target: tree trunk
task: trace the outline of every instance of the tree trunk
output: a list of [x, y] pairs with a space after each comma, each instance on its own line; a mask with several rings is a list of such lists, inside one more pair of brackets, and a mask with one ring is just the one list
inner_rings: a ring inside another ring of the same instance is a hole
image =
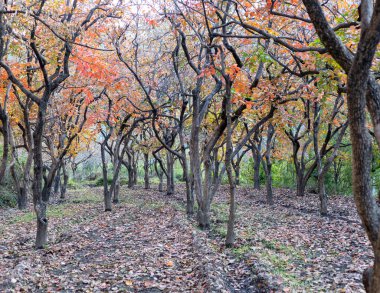
[[138, 158], [134, 159], [132, 167], [133, 169], [133, 173], [132, 171], [133, 177], [133, 185], [134, 187], [137, 183], [138, 179]]
[[109, 191], [108, 184], [108, 174], [106, 156], [105, 158], [106, 153], [105, 146], [106, 148], [107, 138], [105, 138], [101, 145], [101, 154], [102, 164], [103, 184], [103, 189], [104, 203], [105, 211], [112, 211], [112, 196]]
[[320, 176], [318, 179], [318, 184], [320, 203], [320, 212], [321, 216], [327, 216], [328, 212], [327, 205], [328, 200], [324, 182], [325, 180], [325, 176]]
[[174, 194], [174, 165], [173, 154], [168, 151], [167, 152], [166, 156], [167, 160], [167, 195], [171, 195]]
[[133, 188], [134, 184], [134, 179], [133, 168], [130, 164], [127, 169], [128, 171], [128, 188]]
[[225, 243], [227, 247], [232, 247], [235, 241], [235, 234], [234, 227], [236, 214], [235, 193], [235, 184], [239, 181], [238, 173], [240, 161], [238, 158], [235, 170], [236, 172], [236, 179], [234, 179], [233, 174], [232, 160], [233, 160], [232, 154], [233, 152], [232, 134], [231, 107], [231, 87], [232, 85], [230, 79], [227, 77], [225, 78], [226, 82], [226, 117], [227, 121], [226, 132], [226, 148], [225, 163], [229, 184], [229, 217], [227, 227], [227, 233]]
[[326, 46], [329, 52], [348, 74], [347, 85], [347, 104], [352, 146], [352, 161], [353, 193], [357, 209], [373, 249], [375, 257], [373, 267], [366, 269], [363, 275], [363, 281], [366, 291], [371, 293], [380, 292], [380, 264], [379, 219], [380, 211], [372, 195], [371, 178], [372, 142], [368, 132], [366, 120], [366, 105], [369, 110], [374, 128], [375, 136], [378, 142], [380, 141], [380, 124], [379, 113], [380, 97], [378, 85], [371, 74], [370, 70], [380, 38], [380, 1], [376, 1], [374, 8], [371, 1], [361, 1], [361, 35], [354, 59], [352, 54], [336, 35], [330, 26], [318, 1], [314, 0], [303, 0], [305, 7], [322, 43]]
[[182, 157], [181, 159], [183, 171], [183, 177], [186, 187], [186, 212], [188, 217], [191, 217], [194, 213], [194, 200], [192, 188], [191, 180], [188, 168], [188, 161], [187, 161], [185, 145], [183, 135], [181, 130], [180, 135], [181, 149], [181, 153]]
[[155, 170], [158, 178], [159, 179], [159, 183], [158, 188], [159, 192], [163, 192], [163, 172], [159, 164], [158, 165], [158, 160], [156, 159], [154, 163]]
[[240, 165], [238, 165], [234, 168], [235, 172], [235, 182], [236, 186], [239, 186], [240, 184]]
[[117, 152], [115, 151], [113, 163], [113, 176], [112, 183], [110, 188], [110, 192], [112, 189], [112, 194], [110, 195], [112, 198], [112, 202], [116, 204], [119, 203], [119, 199], [120, 181], [120, 176], [119, 171], [120, 167], [119, 165], [120, 163], [117, 157], [118, 157], [118, 151], [119, 153], [118, 149]]
[[56, 175], [54, 179], [54, 194], [58, 194], [60, 191], [61, 183], [61, 179], [60, 172], [61, 174], [61, 169], [58, 169], [56, 173]]
[[296, 174], [297, 178], [296, 177], [297, 183], [297, 190], [296, 188], [297, 193], [296, 193], [298, 197], [303, 197], [305, 195], [306, 183], [304, 179], [302, 174]]
[[216, 184], [219, 178], [220, 164], [219, 160], [218, 159], [218, 148], [215, 148], [213, 151], [213, 162], [214, 166], [213, 175], [213, 184]]
[[18, 205], [18, 209], [23, 210], [27, 209], [28, 203], [28, 193], [26, 188], [20, 187], [18, 194], [17, 201]]
[[268, 125], [267, 133], [266, 146], [265, 154], [264, 154], [263, 158], [260, 158], [262, 162], [262, 164], [266, 177], [266, 200], [269, 205], [273, 205], [274, 203], [273, 199], [272, 180], [272, 164], [271, 160], [272, 148], [272, 143], [275, 132], [274, 125], [270, 122]]
[[261, 157], [258, 153], [257, 155], [257, 151], [253, 150], [252, 152], [253, 156], [253, 164], [254, 178], [253, 176], [254, 184], [254, 189], [260, 189], [260, 171]]
[[268, 174], [266, 174], [266, 194], [267, 202], [269, 205], [273, 205], [274, 203], [273, 198], [272, 181], [271, 171], [270, 170]]
[[35, 204], [35, 209], [37, 217], [37, 230], [35, 246], [38, 249], [43, 249], [45, 246], [47, 242], [47, 234], [48, 222], [46, 214], [47, 210], [47, 203], [42, 201]]
[[271, 173], [272, 168], [272, 164], [270, 160], [266, 159], [266, 163], [262, 163], [266, 165], [264, 169], [265, 170], [266, 180], [266, 200], [269, 205], [273, 205], [274, 203], [273, 197], [272, 178], [272, 171]]
[[159, 187], [158, 185], [159, 192], [163, 192], [164, 191], [163, 184], [163, 173], [161, 173], [158, 175], [159, 179]]
[[33, 201], [37, 219], [37, 229], [35, 247], [38, 249], [42, 248], [46, 245], [47, 241], [47, 234], [48, 220], [46, 214], [47, 206], [49, 198], [49, 190], [43, 191], [42, 185], [43, 181], [43, 168], [42, 147], [43, 131], [47, 104], [43, 102], [39, 105], [38, 117], [33, 135], [34, 147], [33, 151], [34, 155], [33, 157], [34, 161], [34, 176], [32, 188], [33, 194]]
[[148, 153], [144, 153], [144, 187], [145, 189], [149, 189], [150, 188], [149, 175], [149, 155]]
[[61, 186], [60, 200], [64, 200], [66, 195], [67, 187], [69, 176], [68, 176], [65, 164], [64, 162], [62, 166], [63, 183]]
[[197, 205], [199, 206], [198, 209], [197, 216], [198, 224], [201, 229], [206, 230], [210, 228], [210, 203], [209, 205], [206, 201], [202, 201]]
[[118, 176], [117, 180], [116, 178], [115, 186], [113, 192], [113, 203], [119, 203], [120, 186], [120, 176]]
[[3, 127], [2, 126], [3, 132], [3, 155], [0, 166], [0, 184], [3, 182], [5, 175], [8, 163], [9, 147], [9, 136], [10, 138], [9, 129], [9, 123], [8, 116], [5, 112], [5, 110], [4, 109], [4, 113], [0, 113], [0, 116]]
[[339, 158], [337, 163], [335, 159], [333, 162], [334, 176], [334, 193], [337, 194], [338, 194], [338, 190], [340, 174], [342, 165], [341, 158]]
[[10, 165], [10, 170], [12, 178], [16, 187], [17, 192], [17, 196], [18, 208], [22, 210], [26, 209], [28, 204], [28, 197], [31, 193], [30, 189], [31, 185], [31, 170], [33, 162], [33, 139], [31, 133], [30, 127], [27, 117], [24, 117], [26, 126], [27, 140], [29, 148], [26, 161], [23, 167], [23, 174], [19, 174], [18, 170], [16, 170], [16, 166], [18, 162], [18, 155], [16, 145], [12, 135], [10, 132], [10, 143], [12, 147], [12, 162]]
[[104, 191], [104, 199], [105, 211], [108, 212], [112, 211], [112, 197], [109, 191], [107, 190], [108, 191]]

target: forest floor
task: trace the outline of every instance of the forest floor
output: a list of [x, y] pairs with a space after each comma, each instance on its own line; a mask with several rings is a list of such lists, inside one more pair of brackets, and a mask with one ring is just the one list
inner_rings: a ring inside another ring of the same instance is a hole
[[102, 190], [98, 188], [88, 188], [70, 191], [68, 198], [64, 203], [49, 205], [49, 244], [45, 250], [35, 251], [33, 247], [35, 228], [33, 211], [21, 212], [14, 209], [0, 210], [0, 292], [27, 291], [53, 292], [58, 291], [72, 292], [77, 291], [89, 292], [98, 291], [147, 292], [306, 292], [326, 291], [331, 292], [364, 292], [361, 282], [361, 273], [373, 260], [372, 254], [351, 197], [334, 197], [329, 200], [330, 216], [322, 218], [318, 215], [318, 196], [310, 193], [303, 198], [296, 198], [293, 191], [285, 189], [275, 189], [275, 206], [265, 205], [264, 190], [256, 191], [250, 188], [238, 187], [237, 236], [235, 248], [226, 249], [224, 245], [228, 215], [227, 188], [223, 186], [215, 199], [212, 210], [212, 229], [207, 233], [197, 229], [195, 221], [186, 219], [182, 191], [180, 185], [175, 196], [169, 197], [154, 190], [122, 188], [121, 201], [110, 214], [103, 212], [102, 199]]

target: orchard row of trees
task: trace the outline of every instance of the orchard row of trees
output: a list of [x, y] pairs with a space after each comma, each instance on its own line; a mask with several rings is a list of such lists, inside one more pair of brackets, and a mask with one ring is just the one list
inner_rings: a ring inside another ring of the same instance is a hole
[[46, 213], [49, 199], [61, 180], [61, 198], [65, 197], [69, 164], [75, 169], [82, 161], [76, 156], [95, 142], [101, 154], [105, 210], [110, 211], [119, 198], [121, 168], [128, 170], [128, 186], [132, 187], [137, 181], [137, 159], [144, 157], [145, 188], [149, 188], [149, 166], [152, 161], [160, 182], [158, 191], [163, 191], [165, 178], [167, 195], [175, 193], [174, 174], [174, 161], [180, 161], [186, 189], [186, 212], [190, 218], [195, 214], [200, 228], [210, 228], [210, 210], [213, 199], [224, 178], [228, 178], [230, 210], [226, 246], [234, 244], [235, 188], [238, 183], [241, 163], [247, 154], [251, 154], [254, 162], [254, 187], [259, 188], [259, 166], [265, 172], [267, 203], [273, 204], [272, 177], [272, 161], [280, 159], [289, 160], [295, 165], [297, 196], [303, 197], [309, 179], [316, 173], [321, 216], [327, 215], [326, 175], [338, 161], [348, 160], [341, 150], [352, 148], [353, 193], [358, 210], [375, 253], [374, 267], [365, 272], [364, 279], [367, 292], [380, 292], [380, 212], [372, 192], [372, 148], [378, 148], [380, 141], [380, 91], [377, 79], [379, 68], [377, 47], [380, 36], [380, 1], [356, 1], [274, 0], [261, 1], [239, 0], [160, 1], [62, 0], [17, 1], [8, 0], [0, 4], [0, 73], [1, 77], [0, 130], [2, 138], [2, 157], [0, 167], [0, 183], [7, 171], [11, 174], [18, 196], [18, 208], [26, 209], [31, 196], [37, 220], [36, 248], [46, 245], [48, 221]]

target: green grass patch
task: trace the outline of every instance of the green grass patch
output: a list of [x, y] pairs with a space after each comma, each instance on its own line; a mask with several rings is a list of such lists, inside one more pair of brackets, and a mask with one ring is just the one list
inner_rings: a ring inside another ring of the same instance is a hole
[[80, 203], [99, 203], [103, 202], [103, 196], [102, 191], [98, 191], [84, 188], [85, 189], [81, 189], [77, 190], [71, 192], [70, 197], [70, 201], [75, 204]]
[[175, 201], [170, 203], [173, 208], [177, 211], [179, 211], [185, 213], [186, 213], [186, 208], [184, 203], [180, 203], [180, 202]]
[[232, 248], [232, 253], [239, 259], [245, 258], [244, 257], [245, 255], [251, 251], [251, 245], [241, 245], [241, 246], [234, 248]]
[[214, 203], [211, 207], [212, 216], [213, 216], [215, 222], [218, 223], [227, 223], [229, 218], [229, 210], [228, 204], [224, 203]]
[[[70, 209], [70, 205], [66, 204], [61, 204], [63, 205], [57, 205], [48, 207], [47, 212], [47, 217], [50, 218], [60, 218], [72, 215], [76, 213], [76, 211], [72, 209]], [[26, 212], [20, 215], [13, 217], [10, 221], [11, 224], [18, 223], [29, 223], [35, 221], [36, 217], [35, 213], [31, 211], [30, 212]]]
[[227, 236], [227, 227], [225, 225], [221, 226], [223, 225], [220, 225], [216, 226], [213, 230], [213, 232], [220, 236], [224, 238]]
[[290, 272], [289, 271], [288, 266], [290, 262], [286, 259], [284, 259], [279, 255], [277, 253], [268, 251], [264, 251], [259, 254], [260, 258], [265, 260], [271, 264], [272, 270], [272, 274], [280, 276], [284, 281], [286, 285], [290, 287], [294, 290], [299, 289], [308, 289], [308, 282], [301, 279], [296, 275]]

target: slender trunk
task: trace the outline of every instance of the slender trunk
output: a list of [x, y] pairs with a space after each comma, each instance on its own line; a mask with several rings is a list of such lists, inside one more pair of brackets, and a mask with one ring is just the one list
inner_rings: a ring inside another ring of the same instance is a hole
[[4, 110], [4, 113], [0, 113], [0, 116], [3, 127], [2, 126], [3, 138], [3, 155], [0, 166], [0, 184], [3, 183], [8, 163], [9, 149], [9, 135], [10, 137], [9, 130], [9, 122], [7, 114], [6, 114]]
[[133, 186], [133, 172], [132, 163], [131, 165], [129, 158], [126, 165], [128, 173], [128, 188], [132, 188]]
[[258, 153], [257, 155], [257, 151], [254, 150], [252, 151], [253, 155], [253, 160], [254, 180], [254, 189], [260, 189], [260, 171], [261, 157]]
[[186, 212], [189, 217], [193, 215], [194, 213], [194, 201], [192, 189], [190, 180], [186, 179], [186, 196], [187, 200], [186, 205]]
[[109, 191], [107, 190], [108, 191], [104, 191], [104, 199], [105, 211], [107, 212], [111, 212], [112, 210], [112, 197]]
[[[184, 178], [186, 186], [186, 212], [189, 217], [193, 215], [194, 213], [194, 200], [191, 183], [190, 177], [188, 172], [187, 161], [185, 156], [184, 160], [183, 164], [183, 168]], [[186, 154], [184, 154], [185, 155], [186, 157]]]
[[167, 160], [167, 195], [171, 195], [174, 194], [174, 165], [173, 154], [168, 151], [167, 152], [166, 156]]
[[[190, 149], [190, 158], [191, 168], [195, 194], [198, 205], [197, 218], [198, 224], [201, 229], [208, 229], [210, 226], [210, 205], [208, 202], [206, 193], [204, 194], [205, 191], [202, 187], [201, 163], [200, 154], [200, 141], [199, 137], [200, 129], [200, 121], [199, 123], [200, 116], [199, 112], [200, 110], [200, 101], [197, 90], [193, 90], [193, 115], [191, 132]], [[206, 177], [208, 177], [209, 167], [206, 161], [205, 166]]]
[[266, 177], [266, 198], [267, 202], [270, 206], [274, 204], [273, 196], [272, 183], [272, 164], [271, 157], [274, 137], [275, 131], [273, 124], [270, 122], [268, 125], [267, 133], [266, 146], [266, 150], [264, 155], [262, 159], [263, 167]]
[[18, 209], [23, 210], [27, 209], [28, 203], [28, 194], [26, 189], [22, 187], [21, 187], [19, 191], [18, 198], [17, 196]]
[[48, 189], [45, 193], [42, 188], [43, 178], [43, 169], [42, 146], [43, 132], [45, 117], [46, 109], [47, 105], [43, 102], [39, 106], [37, 122], [33, 135], [34, 147], [33, 151], [34, 153], [34, 178], [32, 187], [33, 195], [33, 199], [34, 207], [37, 219], [37, 229], [35, 247], [38, 249], [44, 248], [47, 242], [47, 230], [48, 226], [47, 211], [47, 206], [49, 198]]
[[118, 153], [117, 155], [118, 149], [117, 152], [115, 151], [113, 163], [113, 176], [112, 183], [110, 188], [110, 192], [112, 189], [112, 194], [110, 195], [112, 198], [112, 202], [116, 204], [117, 203], [119, 203], [119, 199], [120, 181], [120, 176], [119, 172], [120, 166], [118, 166], [120, 163], [118, 159]]
[[54, 194], [58, 194], [60, 192], [61, 184], [61, 169], [58, 169], [56, 175], [54, 179]]
[[334, 193], [336, 194], [338, 193], [339, 175], [340, 175], [338, 169], [339, 171], [337, 164], [338, 164], [334, 159], [333, 167], [334, 165]]
[[[212, 171], [210, 158], [206, 156], [203, 163], [204, 167], [205, 174], [204, 179], [202, 191], [203, 197], [202, 197], [198, 212], [198, 219], [200, 228], [205, 229], [209, 229], [210, 227], [210, 216], [211, 196], [210, 192], [211, 180]], [[200, 181], [201, 186], [202, 185], [202, 181]]]
[[268, 155], [266, 155], [265, 162], [262, 163], [266, 165], [265, 166], [264, 168], [266, 179], [266, 198], [267, 204], [272, 205], [274, 204], [273, 196], [272, 179], [272, 164], [270, 158], [270, 154]]
[[43, 201], [39, 201], [34, 206], [37, 217], [37, 229], [35, 246], [38, 250], [44, 248], [47, 242], [48, 221], [47, 216], [47, 203]]
[[163, 184], [163, 173], [161, 173], [157, 176], [159, 176], [159, 187], [158, 185], [159, 192], [163, 192], [164, 191]]
[[24, 121], [26, 134], [27, 150], [27, 158], [25, 163], [22, 167], [22, 177], [16, 169], [17, 164], [19, 164], [17, 151], [16, 144], [12, 134], [10, 130], [10, 143], [12, 147], [12, 161], [10, 169], [12, 177], [16, 187], [17, 191], [17, 196], [18, 208], [22, 210], [27, 208], [28, 202], [28, 197], [31, 193], [31, 172], [33, 161], [33, 138], [29, 121], [29, 113], [28, 111], [29, 107], [24, 108]]
[[105, 139], [103, 143], [101, 145], [101, 154], [102, 164], [103, 184], [103, 189], [104, 203], [105, 211], [112, 211], [112, 196], [109, 191], [108, 184], [108, 178], [107, 163], [105, 155], [106, 155], [106, 151], [105, 149], [107, 140]]
[[239, 186], [240, 184], [240, 167], [238, 164], [235, 168], [235, 182], [236, 186]]
[[320, 212], [321, 216], [327, 216], [328, 212], [327, 205], [328, 200], [327, 195], [325, 188], [325, 177], [324, 175], [320, 175], [318, 179], [318, 184], [320, 203]]
[[218, 148], [215, 148], [213, 151], [213, 161], [214, 165], [213, 176], [213, 184], [216, 184], [218, 180], [219, 176], [220, 163], [218, 159]]
[[128, 169], [127, 167], [128, 173], [128, 188], [132, 188], [134, 185], [134, 179], [133, 168], [129, 163], [128, 165]]
[[334, 193], [337, 194], [338, 194], [338, 190], [340, 174], [342, 165], [341, 160], [339, 157], [338, 162], [334, 159], [333, 163], [334, 175]]
[[159, 183], [158, 188], [159, 192], [163, 192], [163, 170], [162, 172], [161, 168], [158, 163], [157, 159], [156, 158], [154, 165], [157, 176], [159, 180]]
[[[235, 182], [233, 175], [232, 161], [233, 145], [232, 140], [231, 103], [231, 84], [229, 78], [226, 78], [226, 116], [227, 121], [226, 132], [226, 151], [225, 162], [226, 168], [229, 184], [229, 217], [227, 227], [227, 233], [225, 242], [227, 247], [232, 247], [235, 241], [235, 236], [234, 227], [236, 214], [235, 193]], [[238, 160], [235, 171], [239, 169], [239, 162]], [[238, 172], [236, 179], [238, 182]]]
[[186, 212], [188, 217], [191, 217], [194, 213], [194, 200], [192, 187], [191, 182], [191, 177], [189, 173], [187, 156], [186, 154], [185, 141], [183, 135], [183, 130], [181, 126], [180, 130], [179, 135], [181, 146], [181, 151], [182, 159], [181, 159], [183, 171], [183, 179], [185, 183], [186, 187]]
[[150, 188], [149, 175], [149, 155], [148, 153], [144, 153], [144, 187], [145, 189], [149, 189]]
[[62, 166], [63, 184], [62, 182], [61, 188], [60, 199], [63, 200], [64, 200], [66, 195], [67, 187], [69, 176], [68, 176], [66, 168], [65, 163], [63, 163]]
[[267, 202], [269, 205], [273, 205], [274, 203], [273, 198], [272, 181], [271, 171], [268, 171], [267, 175], [266, 173], [266, 194]]
[[229, 203], [229, 217], [227, 227], [227, 231], [226, 240], [225, 242], [227, 247], [232, 247], [235, 241], [235, 236], [234, 227], [236, 215], [235, 191], [235, 184], [231, 168], [231, 165], [229, 171], [227, 166], [226, 169], [229, 182], [229, 190], [230, 194]]
[[120, 186], [120, 176], [118, 176], [118, 178], [116, 180], [115, 185], [113, 191], [113, 203], [119, 203]]
[[20, 177], [16, 169], [17, 157], [17, 152], [15, 144], [12, 136], [11, 135], [10, 140], [12, 148], [12, 161], [10, 165], [10, 172], [16, 188], [17, 192], [17, 199], [18, 209], [23, 210], [27, 209], [28, 203], [28, 198], [30, 183], [30, 172], [32, 161], [32, 152], [29, 152], [27, 160], [25, 164], [24, 173], [22, 177]]
[[134, 158], [132, 167], [133, 169], [133, 173], [132, 171], [133, 177], [133, 185], [134, 187], [137, 183], [138, 175], [138, 158]]

